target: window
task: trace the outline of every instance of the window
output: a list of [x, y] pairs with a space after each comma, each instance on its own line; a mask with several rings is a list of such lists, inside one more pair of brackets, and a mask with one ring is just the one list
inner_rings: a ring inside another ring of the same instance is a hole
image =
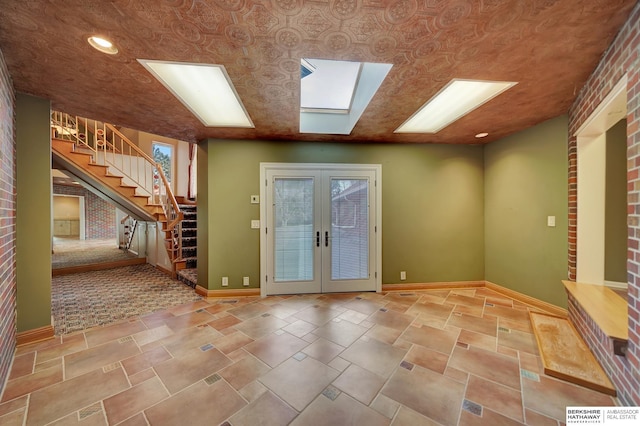
[[152, 156], [155, 162], [160, 164], [163, 172], [169, 183], [172, 187], [173, 169], [173, 146], [167, 144], [156, 142], [152, 142]]

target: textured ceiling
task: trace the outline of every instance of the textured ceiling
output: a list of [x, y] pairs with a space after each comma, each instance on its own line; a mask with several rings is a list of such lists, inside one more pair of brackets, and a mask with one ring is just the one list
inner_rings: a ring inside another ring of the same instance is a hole
[[[569, 106], [630, 12], [636, 0], [398, 0], [334, 0], [326, 1], [280, 0], [176, 0], [154, 1], [130, 0], [0, 0], [0, 45], [17, 91], [50, 98], [55, 109], [157, 134], [189, 141], [212, 138], [429, 143], [479, 143], [473, 136], [482, 130], [490, 133], [486, 143], [568, 111]], [[298, 133], [300, 57], [393, 63], [392, 69], [349, 137]], [[136, 58], [224, 64], [254, 124], [254, 129], [206, 128], [137, 62]], [[452, 78], [464, 78], [517, 81], [518, 85], [435, 135], [393, 134], [394, 130]], [[94, 33], [110, 38], [121, 51], [112, 57], [96, 51], [85, 42]]]

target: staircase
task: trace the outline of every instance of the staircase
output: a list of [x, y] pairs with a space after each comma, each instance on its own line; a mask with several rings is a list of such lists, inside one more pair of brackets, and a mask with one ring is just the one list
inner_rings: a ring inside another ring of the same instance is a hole
[[137, 186], [125, 183], [123, 177], [112, 173], [109, 166], [96, 163], [93, 159], [93, 154], [77, 150], [73, 142], [59, 139], [52, 139], [52, 152], [55, 162], [100, 192], [101, 196], [139, 220], [148, 221], [156, 221], [158, 215], [163, 212], [162, 205], [149, 203], [149, 195], [139, 194]]
[[192, 204], [181, 204], [180, 209], [184, 216], [182, 223], [182, 258], [177, 267], [177, 276], [179, 280], [191, 287], [195, 288], [197, 284], [197, 206]]
[[165, 233], [165, 244], [172, 266], [171, 274], [175, 276], [178, 269], [186, 267], [187, 262], [182, 260], [182, 223], [183, 215], [160, 165], [130, 141], [112, 125], [53, 111], [51, 120], [52, 136], [52, 155], [54, 164], [67, 171], [83, 181], [89, 190], [109, 202], [115, 205], [137, 220], [160, 222]]

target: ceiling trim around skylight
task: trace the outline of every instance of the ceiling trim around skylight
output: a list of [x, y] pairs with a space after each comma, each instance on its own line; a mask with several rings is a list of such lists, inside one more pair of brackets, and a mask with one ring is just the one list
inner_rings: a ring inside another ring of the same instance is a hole
[[207, 127], [228, 127], [251, 128], [255, 127], [236, 91], [223, 65], [192, 63], [150, 60], [138, 59], [138, 62], [142, 65], [178, 99]]
[[396, 133], [436, 133], [515, 85], [518, 82], [493, 81], [458, 79], [452, 79], [450, 82], [393, 132]]

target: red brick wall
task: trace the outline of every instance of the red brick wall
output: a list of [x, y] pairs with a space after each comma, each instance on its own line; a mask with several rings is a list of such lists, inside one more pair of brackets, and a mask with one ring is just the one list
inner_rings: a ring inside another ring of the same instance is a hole
[[610, 376], [616, 386], [621, 402], [627, 405], [640, 405], [640, 263], [640, 56], [640, 3], [638, 3], [614, 41], [605, 54], [576, 99], [569, 112], [569, 260], [568, 271], [569, 279], [576, 280], [577, 221], [577, 184], [577, 140], [573, 135], [608, 94], [616, 83], [626, 74], [627, 78], [627, 98], [628, 220], [628, 257], [627, 266], [629, 290], [629, 347], [626, 359], [613, 355], [610, 343], [602, 336], [598, 327], [585, 317], [576, 303], [570, 300], [569, 310], [570, 316], [603, 366], [609, 370]]
[[115, 207], [84, 188], [57, 184], [53, 186], [53, 194], [70, 195], [82, 196], [85, 197], [85, 239], [98, 239], [117, 238], [116, 218]]
[[16, 298], [15, 259], [16, 225], [15, 190], [16, 165], [14, 120], [15, 94], [2, 52], [0, 52], [0, 395], [7, 378], [14, 353], [16, 337]]

